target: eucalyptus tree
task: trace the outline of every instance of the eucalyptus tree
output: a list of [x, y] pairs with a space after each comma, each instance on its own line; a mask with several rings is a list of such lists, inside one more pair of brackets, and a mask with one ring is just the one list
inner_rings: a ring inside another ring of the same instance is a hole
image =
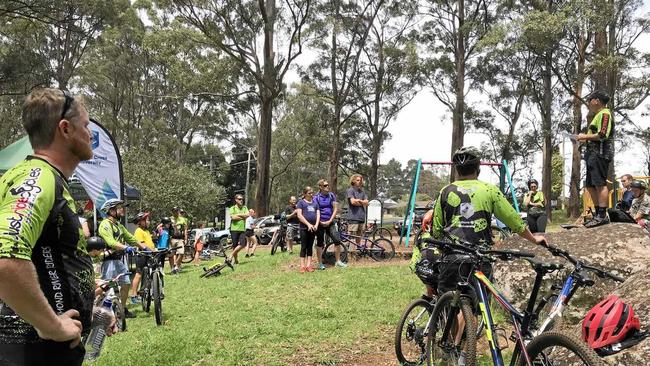
[[260, 102], [260, 118], [257, 153], [257, 177], [256, 206], [261, 216], [268, 212], [269, 195], [272, 124], [274, 104], [284, 91], [283, 81], [291, 65], [302, 52], [306, 36], [305, 31], [308, 23], [312, 16], [312, 0], [283, 1], [279, 3], [275, 0], [172, 0], [173, 8], [186, 23], [202, 33], [206, 44], [223, 52], [225, 57], [238, 65], [254, 84], [255, 92]]
[[[422, 10], [425, 22], [420, 37], [421, 44], [427, 55], [423, 74], [426, 83], [436, 97], [446, 108], [452, 112], [452, 137], [451, 154], [463, 145], [465, 132], [465, 124], [464, 115], [466, 108], [465, 98], [468, 92], [477, 85], [477, 77], [478, 57], [480, 53], [479, 43], [488, 35], [491, 28], [496, 22], [499, 15], [499, 8], [500, 2], [496, 0], [458, 0], [454, 1], [440, 0], [425, 0]], [[452, 181], [456, 175], [452, 170]]]

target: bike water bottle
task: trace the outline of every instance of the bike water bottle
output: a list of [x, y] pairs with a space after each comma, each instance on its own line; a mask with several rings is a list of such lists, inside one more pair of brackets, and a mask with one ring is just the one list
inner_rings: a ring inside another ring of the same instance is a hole
[[101, 307], [96, 308], [93, 314], [92, 328], [87, 340], [86, 341], [86, 346], [87, 352], [84, 358], [91, 361], [98, 358], [100, 354], [108, 328], [110, 327], [113, 315], [112, 308], [112, 301], [106, 297], [103, 302]]

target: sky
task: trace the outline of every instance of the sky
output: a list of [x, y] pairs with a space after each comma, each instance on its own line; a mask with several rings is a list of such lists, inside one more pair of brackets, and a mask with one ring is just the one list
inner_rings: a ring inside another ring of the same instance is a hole
[[[380, 158], [380, 164], [386, 164], [392, 157], [405, 165], [408, 160], [420, 158], [424, 161], [449, 161], [451, 146], [451, 113], [435, 97], [431, 92], [425, 88], [417, 94], [413, 101], [402, 110], [396, 119], [389, 125], [388, 130], [392, 136], [391, 140], [386, 141]], [[640, 142], [634, 141], [629, 148], [617, 154], [615, 160], [616, 176], [628, 173], [635, 175], [645, 175]], [[633, 121], [641, 127], [650, 127], [650, 116], [641, 117], [641, 111], [647, 111], [650, 101], [647, 100], [645, 104], [629, 115]], [[465, 135], [464, 144], [478, 146], [483, 142], [487, 142], [487, 136], [470, 132]], [[571, 143], [566, 140], [565, 144], [565, 185], [568, 185], [572, 152]], [[541, 151], [535, 154], [535, 161], [533, 171], [537, 173], [532, 177], [514, 177], [523, 180], [536, 177], [541, 183]], [[650, 36], [646, 35], [638, 40], [639, 48], [650, 53]], [[497, 184], [498, 176], [487, 173], [488, 169], [482, 169], [481, 179]], [[640, 13], [644, 14], [650, 12], [650, 3], [643, 3]], [[467, 103], [482, 103], [476, 99], [471, 100], [471, 94]], [[587, 108], [583, 106], [583, 115], [587, 113]], [[484, 104], [485, 109], [489, 108]]]

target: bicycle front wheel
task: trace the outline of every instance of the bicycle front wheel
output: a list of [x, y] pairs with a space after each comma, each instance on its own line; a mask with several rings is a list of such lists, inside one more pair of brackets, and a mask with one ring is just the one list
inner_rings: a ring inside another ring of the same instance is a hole
[[[533, 365], [538, 366], [550, 366], [554, 365], [573, 366], [599, 366], [604, 365], [603, 360], [583, 341], [565, 333], [556, 331], [548, 331], [536, 337], [527, 345], [526, 350]], [[526, 358], [520, 355], [519, 365], [527, 365]]]
[[370, 248], [368, 249], [372, 258], [376, 261], [387, 261], [392, 259], [395, 255], [395, 248], [392, 242], [387, 239], [380, 238], [376, 240], [372, 241]]
[[127, 323], [126, 318], [124, 306], [119, 298], [119, 294], [113, 301], [112, 307], [116, 320], [116, 326], [119, 332], [126, 331], [127, 327]]
[[153, 295], [154, 308], [155, 320], [157, 325], [162, 325], [164, 321], [163, 317], [162, 300], [162, 293], [163, 289], [162, 280], [159, 272], [154, 272], [152, 282], [153, 280], [152, 297]]
[[141, 303], [143, 311], [149, 312], [152, 299], [151, 294], [151, 277], [149, 273], [149, 268], [144, 268], [140, 287], [141, 299]]
[[428, 335], [428, 331], [427, 327], [433, 307], [430, 302], [423, 299], [417, 299], [410, 304], [404, 312], [396, 329], [395, 338], [395, 350], [397, 359], [401, 365], [413, 366], [423, 364], [426, 359], [426, 338]]
[[474, 366], [476, 362], [477, 330], [476, 319], [473, 313], [469, 300], [455, 291], [450, 291], [439, 297], [433, 310], [429, 327], [429, 333], [427, 341], [427, 365], [457, 365], [463, 357], [466, 366]]

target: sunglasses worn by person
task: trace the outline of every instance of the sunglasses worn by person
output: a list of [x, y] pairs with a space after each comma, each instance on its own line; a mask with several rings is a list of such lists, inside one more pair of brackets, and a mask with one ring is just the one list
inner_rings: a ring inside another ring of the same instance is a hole
[[66, 90], [62, 90], [62, 92], [65, 98], [65, 100], [62, 111], [60, 119], [64, 119], [65, 116], [71, 107], [74, 101], [74, 98], [70, 92]]

